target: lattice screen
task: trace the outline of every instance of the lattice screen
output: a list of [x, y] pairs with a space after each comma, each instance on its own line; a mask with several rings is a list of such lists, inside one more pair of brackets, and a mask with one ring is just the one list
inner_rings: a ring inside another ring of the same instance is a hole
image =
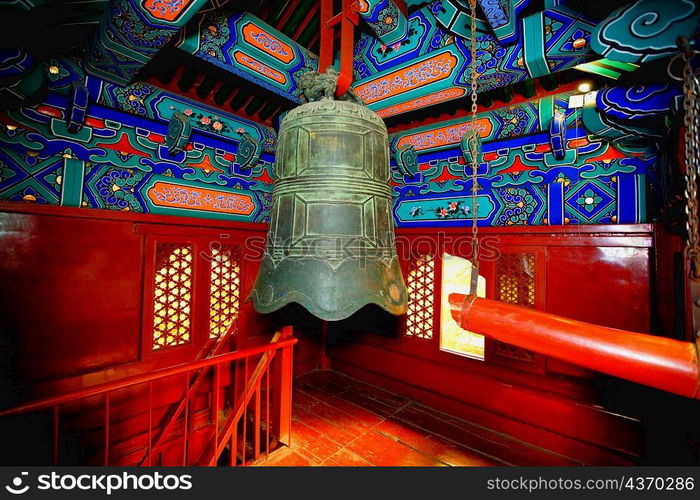
[[518, 253], [516, 254], [502, 254], [498, 260], [496, 268], [496, 294], [497, 300], [505, 302], [533, 308], [535, 307], [535, 253]]
[[191, 341], [191, 315], [192, 293], [193, 247], [187, 244], [157, 243], [156, 250], [156, 270], [154, 286], [153, 335], [153, 349], [156, 350], [168, 347], [186, 344]]
[[434, 255], [425, 255], [409, 263], [406, 283], [409, 297], [405, 332], [407, 336], [425, 339], [431, 339], [433, 335], [434, 298], [435, 286], [435, 268]]
[[240, 263], [238, 255], [234, 248], [225, 246], [220, 249], [212, 249], [212, 255], [210, 277], [210, 338], [218, 338], [226, 332], [237, 318], [239, 311], [240, 289]]
[[[534, 253], [515, 253], [511, 254], [502, 254], [496, 264], [496, 296], [497, 300], [527, 307], [534, 308], [536, 303], [535, 288], [535, 267], [536, 257]], [[499, 356], [529, 363], [534, 361], [535, 353], [528, 350], [498, 341], [494, 341], [494, 354]]]

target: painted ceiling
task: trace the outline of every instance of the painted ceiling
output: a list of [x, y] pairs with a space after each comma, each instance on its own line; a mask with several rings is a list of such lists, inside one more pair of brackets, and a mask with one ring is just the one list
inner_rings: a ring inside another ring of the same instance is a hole
[[[605, 224], [648, 221], [649, 186], [659, 182], [662, 162], [657, 145], [668, 134], [669, 114], [678, 111], [680, 88], [662, 69], [677, 52], [677, 36], [697, 36], [700, 14], [694, 0], [611, 0], [605, 3], [576, 0], [478, 0], [476, 30], [477, 58], [472, 64], [469, 0], [402, 1], [361, 0], [354, 3], [358, 19], [352, 56], [352, 90], [389, 124], [397, 225], [464, 225], [471, 216], [471, 168], [461, 140], [473, 126], [466, 112], [474, 66], [480, 110], [476, 126], [483, 144], [479, 170], [479, 223], [484, 225]], [[320, 2], [309, 0], [254, 0], [242, 10], [239, 2], [204, 0], [2, 0], [0, 4], [6, 29], [0, 39], [0, 119], [6, 126], [0, 133], [0, 198], [81, 206], [266, 221], [274, 173], [275, 129], [282, 114], [304, 101], [297, 82], [302, 73], [319, 69]], [[53, 46], [21, 32], [22, 22], [44, 27], [61, 40]], [[580, 80], [589, 81], [598, 92], [579, 91]]]

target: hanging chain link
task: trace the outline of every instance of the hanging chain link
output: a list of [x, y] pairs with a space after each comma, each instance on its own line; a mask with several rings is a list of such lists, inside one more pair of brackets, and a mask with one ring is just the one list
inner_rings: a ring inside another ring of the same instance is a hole
[[[473, 147], [471, 156], [472, 178], [472, 187], [471, 191], [472, 197], [472, 266], [470, 289], [470, 294], [477, 294], [478, 274], [479, 242], [478, 239], [478, 173], [479, 161], [476, 147]], [[472, 139], [476, 145], [479, 140], [477, 128], [477, 59], [476, 20], [476, 0], [469, 0], [471, 19], [471, 127]]]
[[700, 85], [692, 67], [693, 52], [686, 40], [681, 48], [685, 64], [683, 70], [684, 82], [683, 86], [684, 98], [685, 151], [686, 173], [686, 185], [685, 194], [687, 203], [686, 208], [687, 219], [686, 224], [688, 236], [685, 252], [688, 265], [692, 278], [698, 278], [700, 274], [700, 247], [698, 207], [698, 190], [697, 186], [699, 151], [698, 133], [700, 132], [700, 101], [698, 97]]

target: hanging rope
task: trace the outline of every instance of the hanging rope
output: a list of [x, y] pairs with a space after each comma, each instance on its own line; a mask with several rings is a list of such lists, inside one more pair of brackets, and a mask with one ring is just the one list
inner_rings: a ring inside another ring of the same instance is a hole
[[472, 246], [472, 267], [470, 285], [470, 295], [476, 295], [477, 291], [479, 271], [478, 259], [479, 255], [478, 226], [478, 177], [477, 173], [479, 165], [479, 160], [478, 156], [480, 151], [479, 135], [477, 129], [477, 87], [476, 12], [476, 0], [469, 0], [471, 19], [471, 123], [469, 142], [469, 147], [471, 155], [472, 179], [472, 238], [471, 242]]

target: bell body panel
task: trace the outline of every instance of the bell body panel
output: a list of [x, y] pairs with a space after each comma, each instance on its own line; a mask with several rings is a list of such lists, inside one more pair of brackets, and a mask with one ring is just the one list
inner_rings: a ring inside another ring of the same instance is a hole
[[373, 112], [355, 103], [324, 99], [303, 105], [289, 112], [281, 124], [276, 161], [276, 176], [266, 249], [251, 297], [257, 310], [264, 313], [271, 312], [291, 302], [297, 302], [323, 320], [336, 320], [346, 318], [366, 304], [373, 303], [393, 314], [403, 314], [406, 310], [407, 294], [396, 253], [392, 212], [387, 132], [382, 120]]

